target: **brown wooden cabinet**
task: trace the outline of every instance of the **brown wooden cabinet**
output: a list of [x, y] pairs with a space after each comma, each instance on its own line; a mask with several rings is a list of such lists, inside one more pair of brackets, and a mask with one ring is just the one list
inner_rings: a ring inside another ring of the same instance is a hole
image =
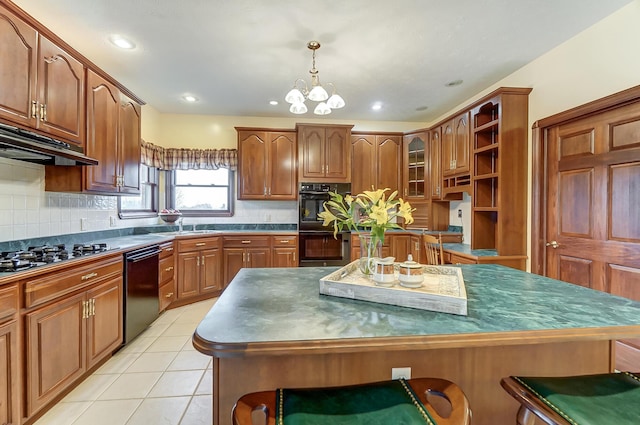
[[66, 390], [102, 359], [111, 355], [123, 342], [123, 299], [122, 256], [115, 256], [109, 258], [45, 274], [22, 282], [26, 312], [24, 316], [25, 338], [24, 342], [26, 374], [26, 413], [29, 418]]
[[530, 89], [512, 89], [505, 91], [499, 90], [471, 111], [473, 131], [473, 186], [471, 243], [472, 249], [497, 249], [499, 256], [526, 255], [527, 173], [528, 94]]
[[271, 266], [270, 236], [238, 235], [240, 236], [223, 236], [224, 270], [224, 278], [225, 286], [229, 284], [241, 268], [262, 268]]
[[106, 194], [127, 195], [138, 194], [140, 190], [140, 176], [139, 172], [140, 154], [141, 106], [121, 93], [116, 86], [92, 70], [87, 70], [87, 123], [88, 133], [85, 152], [88, 156], [99, 160], [99, 165], [87, 167], [67, 167], [45, 166], [45, 191], [84, 192]]
[[0, 424], [19, 424], [21, 419], [20, 402], [21, 375], [19, 367], [18, 355], [18, 287], [16, 283], [4, 286], [0, 291]]
[[83, 64], [12, 12], [0, 4], [0, 43], [3, 47], [3, 60], [0, 66], [0, 116], [22, 126], [30, 127], [58, 138], [62, 138], [79, 146], [84, 146], [84, 98], [85, 76]]
[[309, 124], [298, 124], [297, 127], [299, 176], [299, 181], [308, 182], [350, 182], [351, 174], [350, 136], [352, 125], [333, 125], [329, 126]]
[[181, 239], [177, 241], [178, 250], [177, 265], [178, 274], [177, 287], [177, 300], [183, 303], [186, 299], [211, 297], [221, 292], [223, 288], [222, 281], [222, 272], [221, 237], [205, 237], [189, 239]]
[[297, 185], [297, 144], [295, 131], [282, 131], [236, 127], [238, 134], [238, 199], [293, 200], [297, 199], [298, 190]]
[[[351, 261], [353, 261], [360, 258], [360, 236], [356, 233], [351, 233]], [[388, 233], [384, 235], [386, 236], [381, 248], [382, 257], [387, 257], [391, 255], [391, 241], [393, 236]]]
[[[408, 257], [414, 250], [411, 244], [411, 235], [407, 234], [393, 234], [390, 238], [391, 256], [395, 257], [395, 261], [400, 262], [406, 261]], [[420, 257], [414, 257], [414, 261], [415, 260]]]
[[298, 267], [298, 240], [296, 236], [286, 235], [275, 235], [271, 237], [273, 250], [271, 265], [273, 267]]
[[402, 191], [404, 198], [409, 201], [416, 199], [420, 200], [425, 199], [425, 160], [427, 157], [427, 139], [428, 135], [426, 131], [418, 131], [420, 132], [404, 135], [403, 144], [402, 178], [403, 178]]
[[160, 244], [159, 267], [159, 312], [164, 311], [177, 297], [177, 291], [175, 275], [175, 266], [174, 243], [173, 241]]
[[440, 200], [442, 196], [442, 163], [441, 128], [437, 127], [432, 129], [428, 133], [428, 160], [426, 166], [426, 173], [429, 177], [429, 181], [427, 185], [427, 190], [426, 194], [428, 199], [435, 200]]
[[351, 138], [351, 156], [352, 160], [351, 181], [351, 189], [354, 194], [361, 193], [365, 190], [388, 188], [392, 189], [387, 196], [397, 189], [401, 195], [402, 177], [401, 169], [402, 157], [402, 135], [393, 133], [388, 134], [352, 133]]
[[442, 194], [445, 199], [450, 194], [456, 194], [454, 199], [461, 195], [462, 192], [471, 193], [471, 187], [470, 164], [469, 160], [470, 140], [469, 111], [466, 111], [446, 122], [441, 127], [442, 168], [443, 180]]

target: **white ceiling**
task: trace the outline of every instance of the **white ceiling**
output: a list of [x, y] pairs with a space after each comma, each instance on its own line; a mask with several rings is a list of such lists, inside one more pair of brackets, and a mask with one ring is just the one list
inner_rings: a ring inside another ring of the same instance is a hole
[[[184, 114], [291, 117], [283, 97], [298, 77], [308, 79], [312, 53], [306, 46], [309, 40], [318, 40], [321, 44], [315, 61], [322, 83], [333, 82], [347, 103], [346, 107], [327, 115], [326, 119], [411, 121], [428, 122], [632, 1], [624, 0], [329, 0], [12, 0], [18, 5], [160, 112]], [[138, 45], [131, 51], [118, 50], [107, 41], [113, 33], [128, 36]], [[187, 92], [201, 100], [189, 105], [180, 98]], [[372, 111], [370, 107], [375, 100], [384, 103], [381, 111]], [[446, 83], [459, 79], [465, 81], [461, 86], [445, 87]], [[279, 100], [279, 106], [269, 106], [269, 100]], [[315, 118], [310, 109], [303, 117]]]

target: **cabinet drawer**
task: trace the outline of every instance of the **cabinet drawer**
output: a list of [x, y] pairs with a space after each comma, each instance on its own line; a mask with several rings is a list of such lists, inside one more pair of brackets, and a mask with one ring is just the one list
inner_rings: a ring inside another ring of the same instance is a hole
[[165, 310], [172, 302], [176, 300], [176, 288], [175, 281], [173, 279], [159, 287], [159, 311]]
[[172, 242], [167, 242], [169, 243], [164, 243], [160, 245], [160, 249], [161, 251], [159, 255], [159, 257], [161, 260], [168, 257], [173, 255], [174, 251], [174, 243]]
[[160, 284], [161, 284], [171, 279], [173, 279], [174, 275], [174, 257], [170, 256], [162, 259], [159, 262], [159, 280]]
[[297, 237], [295, 236], [283, 235], [277, 236], [279, 235], [274, 235], [273, 237], [272, 235], [273, 245], [275, 247], [285, 247], [287, 246], [292, 247], [296, 247], [297, 245]]
[[8, 286], [0, 288], [0, 324], [11, 320], [15, 318], [18, 310], [18, 284], [13, 284]]
[[191, 251], [212, 248], [218, 248], [219, 244], [220, 238], [216, 236], [217, 237], [211, 237], [190, 239], [178, 240], [178, 251], [181, 252]]
[[223, 236], [223, 244], [224, 248], [235, 247], [268, 247], [270, 246], [269, 242], [270, 236]]
[[477, 264], [477, 261], [473, 259], [468, 258], [454, 254], [450, 254], [450, 258], [449, 260], [451, 264]]
[[59, 297], [90, 286], [101, 280], [122, 275], [123, 271], [122, 256], [88, 263], [82, 266], [74, 267], [42, 275], [24, 282], [25, 300], [25, 307], [28, 308], [47, 302]]

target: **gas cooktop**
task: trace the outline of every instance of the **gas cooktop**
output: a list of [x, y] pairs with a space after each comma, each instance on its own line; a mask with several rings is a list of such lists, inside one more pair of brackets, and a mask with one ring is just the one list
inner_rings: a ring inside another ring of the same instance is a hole
[[25, 250], [5, 251], [0, 253], [0, 272], [14, 272], [71, 259], [106, 251], [110, 249], [106, 243], [92, 243], [88, 244], [73, 244], [69, 249], [63, 244], [30, 247]]

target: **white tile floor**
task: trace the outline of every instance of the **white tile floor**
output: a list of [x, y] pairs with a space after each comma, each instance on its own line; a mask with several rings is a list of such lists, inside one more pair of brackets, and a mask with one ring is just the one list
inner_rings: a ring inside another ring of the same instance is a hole
[[148, 329], [117, 353], [35, 423], [35, 425], [195, 425], [212, 423], [212, 381], [211, 358], [196, 351], [192, 345], [191, 338], [195, 328], [214, 303], [214, 299], [165, 311]]

